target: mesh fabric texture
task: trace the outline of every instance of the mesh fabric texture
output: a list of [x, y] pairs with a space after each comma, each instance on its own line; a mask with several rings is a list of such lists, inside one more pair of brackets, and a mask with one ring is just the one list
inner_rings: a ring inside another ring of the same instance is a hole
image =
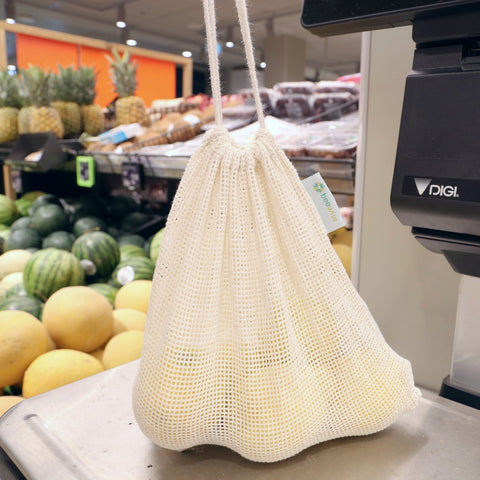
[[273, 462], [287, 458], [314, 444], [335, 438], [370, 434], [386, 428], [402, 413], [414, 408], [421, 393], [415, 387], [410, 363], [394, 352], [386, 342], [367, 307], [352, 284], [332, 246], [320, 218], [295, 169], [267, 131], [261, 128], [250, 146], [240, 146], [234, 143], [225, 129], [216, 127], [207, 134], [201, 147], [192, 157], [182, 178], [169, 215], [155, 271], [140, 366], [134, 389], [134, 412], [140, 428], [153, 442], [168, 449], [181, 450], [204, 444], [223, 445], [254, 461]]

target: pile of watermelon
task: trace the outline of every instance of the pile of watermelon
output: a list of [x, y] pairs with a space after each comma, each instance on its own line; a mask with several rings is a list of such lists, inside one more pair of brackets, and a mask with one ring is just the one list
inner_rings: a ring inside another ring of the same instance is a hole
[[163, 228], [147, 238], [134, 232], [151, 220], [151, 216], [139, 211], [138, 205], [131, 197], [119, 195], [105, 199], [94, 194], [74, 199], [65, 199], [41, 192], [28, 192], [15, 202], [0, 194], [0, 310], [24, 310], [40, 318], [43, 304], [55, 291], [67, 286], [88, 285], [100, 292], [113, 304], [116, 292], [122, 286], [134, 280], [152, 280], [158, 251], [163, 233]]

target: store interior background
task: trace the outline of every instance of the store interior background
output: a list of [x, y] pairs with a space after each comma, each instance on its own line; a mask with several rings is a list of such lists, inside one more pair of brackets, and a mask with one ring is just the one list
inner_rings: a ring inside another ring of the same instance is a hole
[[[274, 2], [250, 2], [250, 16], [258, 62], [264, 61], [267, 67], [258, 73], [262, 83], [269, 88], [278, 81], [329, 80], [344, 74], [362, 72], [360, 111], [361, 131], [356, 175], [354, 238], [354, 262], [352, 280], [367, 303], [387, 340], [398, 353], [411, 360], [417, 384], [438, 392], [442, 379], [449, 373], [453, 341], [459, 276], [449, 266], [443, 257], [427, 251], [412, 237], [409, 227], [402, 226], [391, 211], [389, 200], [405, 79], [411, 68], [414, 48], [409, 27], [321, 39], [307, 32], [300, 25], [301, 0], [278, 0]], [[123, 42], [127, 37], [137, 40], [137, 46], [177, 54], [191, 50], [194, 63], [194, 93], [204, 91], [208, 82], [201, 0], [183, 0], [176, 2], [145, 0], [125, 0], [121, 2], [110, 0], [15, 0], [16, 22], [114, 42]], [[226, 2], [217, 0], [218, 29], [222, 50], [221, 57], [223, 93], [234, 93], [248, 84], [233, 0]], [[122, 4], [128, 29], [120, 29], [115, 26]], [[225, 47], [225, 43], [233, 38], [234, 48]], [[9, 53], [15, 50], [9, 45]]]

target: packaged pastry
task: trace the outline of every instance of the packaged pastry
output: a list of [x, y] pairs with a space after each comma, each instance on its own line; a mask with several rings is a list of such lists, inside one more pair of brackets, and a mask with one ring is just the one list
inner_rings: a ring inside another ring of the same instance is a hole
[[[272, 107], [272, 96], [273, 90], [265, 87], [259, 88], [260, 99], [265, 112], [269, 112]], [[239, 90], [239, 95], [243, 101], [247, 105], [254, 105], [255, 103], [253, 89], [249, 88]]]
[[306, 147], [307, 156], [328, 159], [345, 159], [352, 158], [356, 152], [358, 142], [358, 138], [355, 133], [351, 134], [347, 132], [343, 133], [339, 132], [326, 136], [320, 140], [309, 143]]
[[253, 105], [237, 105], [239, 106], [227, 107], [222, 109], [223, 118], [240, 119], [246, 119], [253, 120], [256, 115], [256, 107]]
[[358, 85], [353, 82], [331, 81], [318, 81], [314, 87], [315, 93], [328, 93], [347, 92], [358, 97], [359, 93]]
[[315, 86], [313, 82], [307, 81], [300, 81], [298, 82], [281, 82], [274, 85], [274, 90], [275, 90], [283, 94], [303, 94], [308, 95], [313, 94], [315, 90]]
[[274, 101], [274, 112], [276, 116], [280, 118], [301, 119], [311, 116], [311, 111], [309, 103], [308, 96], [304, 94], [283, 94], [276, 97]]
[[332, 116], [326, 115], [324, 119], [333, 118], [338, 118], [347, 113], [355, 111], [358, 107], [355, 97], [351, 94], [347, 92], [338, 92], [334, 93], [318, 93], [310, 96], [310, 104], [313, 116], [331, 112]]

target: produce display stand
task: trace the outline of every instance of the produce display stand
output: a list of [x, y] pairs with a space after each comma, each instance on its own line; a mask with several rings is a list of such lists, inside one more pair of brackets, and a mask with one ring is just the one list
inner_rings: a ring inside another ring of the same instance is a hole
[[[136, 47], [129, 47], [123, 44], [111, 42], [70, 34], [40, 28], [22, 24], [10, 24], [0, 20], [0, 69], [6, 69], [8, 64], [6, 35], [8, 33], [29, 35], [40, 38], [70, 43], [79, 47], [83, 46], [101, 50], [110, 50], [115, 49], [120, 52], [128, 49], [132, 55], [137, 55], [160, 61], [171, 62], [182, 68], [182, 96], [187, 97], [192, 94], [193, 76], [193, 62], [191, 58], [185, 58], [183, 56]], [[2, 168], [4, 191], [6, 195], [13, 199], [15, 198], [15, 192], [12, 186], [11, 181], [10, 166], [4, 164]]]
[[480, 443], [480, 411], [440, 397], [425, 389], [416, 409], [403, 415], [389, 428], [373, 435], [340, 439], [316, 445], [287, 460], [271, 464], [253, 463], [225, 448], [212, 446], [198, 447], [186, 452], [174, 452], [156, 446], [142, 434], [135, 420], [132, 408], [132, 389], [139, 362], [135, 361], [24, 401], [12, 408], [0, 421], [0, 477], [4, 480], [20, 479], [37, 480], [107, 480], [115, 479], [156, 480], [207, 480], [228, 478], [234, 480], [260, 479], [265, 480], [306, 480], [321, 478], [333, 480], [454, 480], [478, 480], [480, 461], [478, 450]]

